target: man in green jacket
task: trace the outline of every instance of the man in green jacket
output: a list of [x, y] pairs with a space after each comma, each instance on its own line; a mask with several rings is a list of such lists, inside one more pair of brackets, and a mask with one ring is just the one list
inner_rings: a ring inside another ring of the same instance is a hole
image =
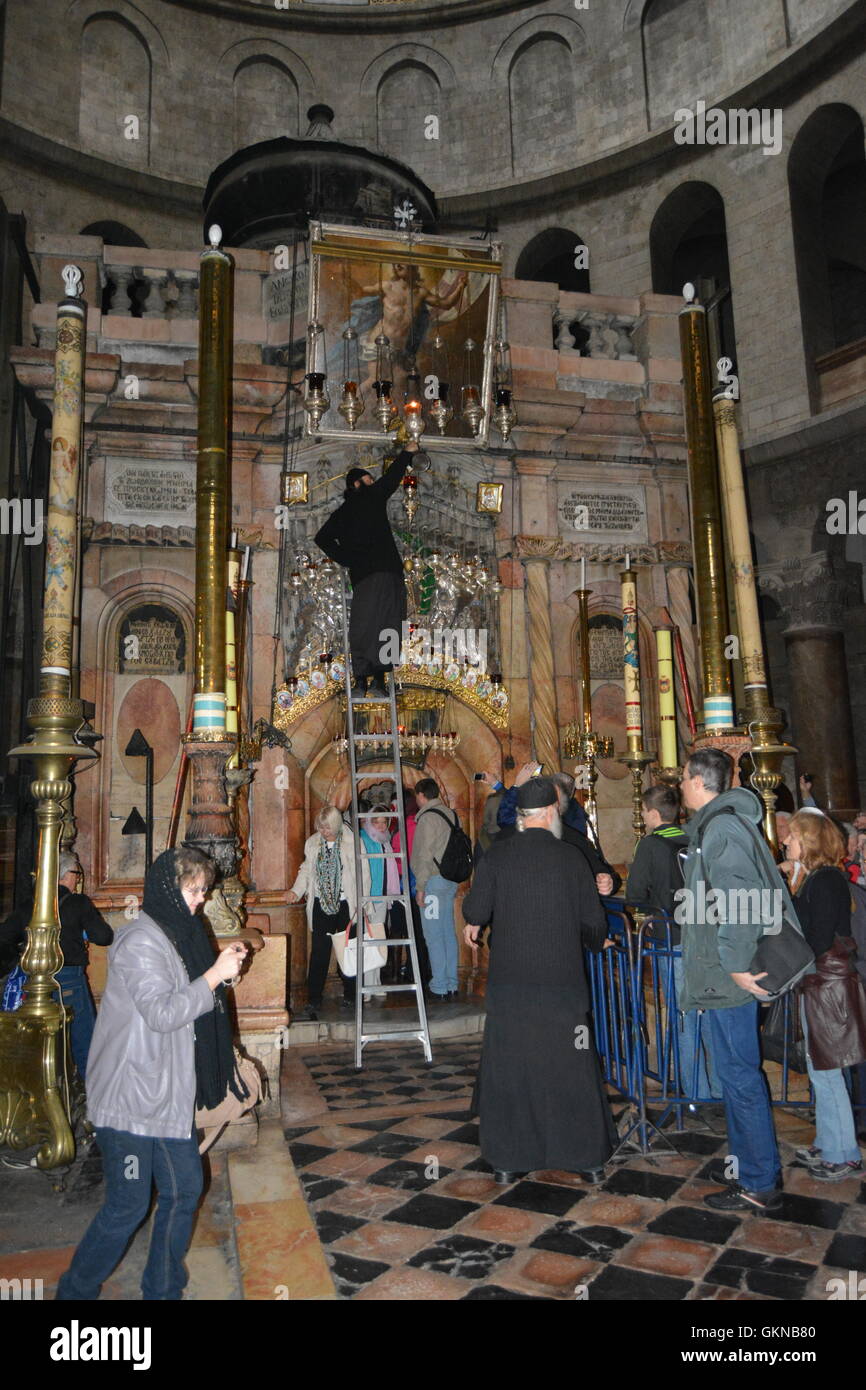
[[763, 932], [779, 928], [786, 890], [756, 832], [762, 814], [759, 799], [746, 788], [732, 788], [733, 760], [719, 748], [698, 749], [688, 760], [682, 782], [683, 803], [694, 813], [686, 828], [690, 844], [684, 860], [684, 888], [677, 893], [676, 919], [682, 930], [683, 989], [679, 1001], [680, 1009], [707, 1009], [711, 1048], [723, 1092], [730, 1152], [726, 1159], [726, 1175], [735, 1178], [723, 1191], [706, 1196], [705, 1203], [715, 1209], [772, 1212], [781, 1206], [780, 1163], [767, 1084], [761, 1066], [758, 1025], [758, 1001], [768, 998], [750, 967]]

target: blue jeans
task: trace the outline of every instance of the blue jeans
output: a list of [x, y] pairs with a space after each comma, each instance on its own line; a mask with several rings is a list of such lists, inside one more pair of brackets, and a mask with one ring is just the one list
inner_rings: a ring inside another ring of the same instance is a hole
[[835, 1164], [861, 1160], [861, 1155], [857, 1140], [852, 1106], [842, 1069], [814, 1070], [808, 1052], [808, 1032], [804, 1002], [801, 998], [800, 1004], [801, 1018], [806, 1046], [808, 1075], [814, 1091], [816, 1126], [815, 1145], [821, 1152], [822, 1161]]
[[[677, 1011], [674, 1018], [677, 1034], [682, 1095], [722, 1100], [722, 1087], [716, 1071], [710, 1040], [707, 1013], [699, 1014], [696, 1009], [685, 1012]], [[673, 956], [673, 980], [675, 993], [678, 998], [684, 985], [682, 956]], [[695, 1069], [696, 1057], [698, 1061], [697, 1081], [695, 1081]]]
[[425, 902], [421, 909], [422, 928], [427, 946], [432, 974], [429, 984], [430, 991], [435, 994], [445, 994], [458, 989], [458, 948], [454, 923], [454, 903], [458, 885], [435, 874], [427, 880], [425, 891]]
[[142, 1279], [142, 1296], [145, 1301], [179, 1301], [188, 1278], [183, 1262], [190, 1240], [196, 1211], [202, 1188], [202, 1166], [195, 1136], [182, 1140], [145, 1137], [100, 1127], [95, 1133], [103, 1158], [106, 1188], [105, 1201], [78, 1245], [71, 1265], [58, 1282], [57, 1301], [90, 1301], [98, 1299], [102, 1285], [122, 1259], [133, 1236], [149, 1212], [152, 1184], [156, 1184], [158, 1199], [148, 1259]]
[[84, 966], [63, 966], [55, 977], [60, 988], [62, 1003], [73, 1011], [70, 1029], [70, 1038], [72, 1055], [81, 1078], [85, 1080], [87, 1059], [92, 1039], [96, 1015]]
[[752, 999], [736, 1007], [708, 1010], [703, 1019], [710, 1024], [710, 1039], [717, 1071], [722, 1087], [730, 1152], [738, 1161], [737, 1181], [746, 1191], [769, 1192], [774, 1188], [780, 1173], [780, 1160], [776, 1142], [768, 1086], [762, 1070], [758, 1028], [758, 1000]]

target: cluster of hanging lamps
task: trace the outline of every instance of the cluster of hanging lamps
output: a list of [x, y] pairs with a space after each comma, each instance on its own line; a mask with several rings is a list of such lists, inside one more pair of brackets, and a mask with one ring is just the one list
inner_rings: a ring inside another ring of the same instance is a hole
[[[393, 397], [394, 377], [391, 340], [382, 332], [375, 338], [376, 366], [373, 390], [376, 398], [371, 411], [384, 435], [404, 424], [408, 437], [418, 443], [430, 420], [443, 437], [454, 417], [447, 346], [441, 334], [437, 333], [431, 345], [431, 372], [423, 378], [414, 359], [410, 363], [401, 407], [396, 404]], [[308, 326], [308, 367], [303, 405], [314, 430], [332, 405], [327, 390], [325, 333], [321, 322], [315, 321]], [[491, 421], [506, 442], [518, 418], [513, 403], [513, 386], [509, 344], [501, 334], [493, 346], [493, 395]], [[357, 331], [349, 326], [343, 332], [343, 379], [338, 411], [353, 432], [367, 407], [361, 387], [360, 347]], [[479, 359], [479, 345], [469, 337], [464, 344], [463, 383], [460, 388], [460, 418], [473, 438], [479, 436], [485, 417]]]

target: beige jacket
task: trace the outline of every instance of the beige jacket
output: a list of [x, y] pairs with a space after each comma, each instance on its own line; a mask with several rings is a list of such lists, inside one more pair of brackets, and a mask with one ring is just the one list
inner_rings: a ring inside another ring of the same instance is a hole
[[[316, 895], [316, 862], [322, 838], [317, 830], [305, 843], [303, 860], [291, 889], [300, 897], [306, 897], [306, 910], [308, 926], [312, 930], [313, 901]], [[340, 848], [342, 871], [342, 892], [349, 906], [350, 921], [354, 919], [357, 909], [357, 895], [356, 891], [354, 837], [349, 827], [344, 824], [341, 833]], [[369, 892], [369, 867], [362, 862], [365, 884], [364, 891]]]
[[[458, 822], [457, 814], [438, 797], [418, 810], [410, 863], [415, 878], [417, 891], [424, 891], [428, 879], [440, 872], [438, 865], [446, 849], [452, 825]], [[430, 814], [434, 812], [442, 812], [447, 820], [440, 814]]]

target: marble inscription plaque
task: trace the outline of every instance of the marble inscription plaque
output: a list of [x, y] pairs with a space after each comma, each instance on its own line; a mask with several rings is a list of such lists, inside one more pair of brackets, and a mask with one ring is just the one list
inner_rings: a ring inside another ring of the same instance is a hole
[[[275, 322], [290, 319], [292, 311], [292, 271], [289, 267], [266, 276], [263, 282], [263, 311], [266, 321]], [[307, 320], [308, 288], [308, 267], [300, 258], [296, 273], [295, 304], [294, 308], [296, 333], [302, 333]], [[291, 248], [287, 256], [291, 261]]]
[[172, 526], [195, 525], [195, 463], [191, 461], [164, 463], [155, 461], [138, 463], [125, 459], [107, 459], [106, 463], [105, 520], [116, 523], [166, 525]]
[[646, 501], [644, 489], [638, 486], [597, 488], [590, 485], [561, 483], [558, 488], [557, 504], [560, 535], [597, 540], [619, 540], [643, 543], [647, 541]]

